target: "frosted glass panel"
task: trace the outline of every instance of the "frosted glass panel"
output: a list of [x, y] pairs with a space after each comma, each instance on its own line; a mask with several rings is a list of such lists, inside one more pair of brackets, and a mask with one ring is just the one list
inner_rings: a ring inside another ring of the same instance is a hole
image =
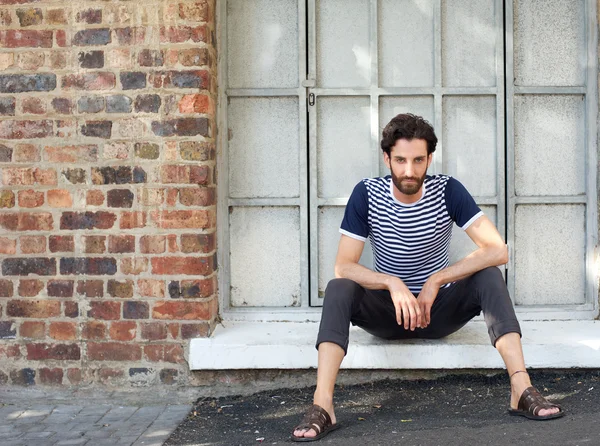
[[298, 71], [299, 62], [298, 45], [298, 0], [227, 0], [227, 26], [228, 82], [230, 88], [293, 88], [299, 86]]
[[[334, 268], [340, 236], [339, 230], [344, 214], [344, 207], [323, 207], [319, 209], [318, 217], [319, 219], [318, 230], [319, 244], [318, 242], [319, 264], [319, 297], [323, 297], [328, 282], [335, 277], [334, 272]], [[372, 250], [369, 242], [367, 240], [359, 263], [371, 269], [373, 268], [373, 261]]]
[[379, 5], [379, 85], [386, 87], [409, 87], [434, 86], [434, 26], [433, 22], [434, 6], [434, 0], [380, 0]]
[[318, 111], [317, 147], [318, 175], [318, 193], [320, 197], [348, 197], [359, 180], [371, 176], [372, 154], [370, 135], [370, 101], [368, 97], [319, 97], [317, 101]]
[[[383, 129], [389, 122], [395, 116], [402, 113], [410, 113], [421, 116], [433, 125], [434, 121], [434, 100], [433, 96], [404, 96], [400, 97], [384, 96], [380, 98], [380, 129], [378, 137], [380, 141]], [[389, 168], [384, 164], [382, 151], [379, 149], [380, 156], [379, 161], [379, 172], [382, 177], [389, 174]], [[433, 171], [433, 164], [429, 169]]]
[[515, 266], [515, 303], [521, 305], [566, 304], [580, 304], [585, 302], [585, 205], [519, 205], [516, 209], [515, 246], [514, 254]]
[[298, 133], [299, 119], [297, 98], [229, 98], [229, 171], [230, 197], [235, 198], [268, 197], [299, 197], [299, 151]]
[[322, 87], [365, 87], [371, 85], [371, 64], [369, 34], [369, 0], [318, 0], [316, 4], [317, 18], [317, 86]]
[[472, 96], [462, 97], [448, 96], [443, 98], [443, 110], [444, 172], [457, 178], [469, 191], [473, 196], [496, 196], [497, 168], [496, 101], [494, 96]]
[[443, 0], [442, 5], [442, 77], [444, 86], [478, 86], [496, 86], [496, 14], [503, 14], [495, 10], [495, 0]]
[[585, 193], [585, 133], [585, 102], [583, 96], [575, 95], [516, 95], [514, 99], [515, 113], [514, 127], [515, 131], [515, 189], [517, 195], [535, 196], [552, 195], [576, 195]]
[[298, 209], [289, 207], [236, 207], [230, 209], [231, 254], [230, 258], [231, 276], [231, 305], [236, 307], [257, 306], [300, 306], [300, 218]]
[[[452, 240], [451, 240], [449, 256], [451, 265], [462, 259], [475, 250], [477, 246], [470, 238], [464, 230], [455, 224], [453, 228]], [[480, 208], [491, 221], [497, 226], [496, 206], [479, 206]]]
[[585, 84], [585, 4], [584, 0], [519, 0], [514, 2], [514, 63], [515, 85], [546, 86], [581, 86]]

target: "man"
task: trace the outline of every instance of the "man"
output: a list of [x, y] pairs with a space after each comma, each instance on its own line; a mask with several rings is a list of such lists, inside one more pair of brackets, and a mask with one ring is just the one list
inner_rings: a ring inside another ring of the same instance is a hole
[[[504, 360], [511, 383], [510, 414], [537, 420], [546, 420], [563, 416], [564, 412], [559, 406], [546, 401], [532, 385], [525, 368], [520, 338], [520, 328], [502, 275], [497, 267], [508, 262], [507, 248], [495, 226], [480, 210], [472, 197], [456, 179], [445, 175], [427, 176], [427, 171], [437, 144], [437, 138], [431, 125], [422, 118], [411, 114], [399, 114], [383, 130], [381, 146], [385, 163], [390, 170], [390, 176], [362, 180], [355, 188], [348, 202], [340, 229], [341, 235], [335, 266], [335, 278], [327, 286], [317, 342], [318, 356], [318, 372], [314, 403], [292, 435], [293, 441], [313, 441], [321, 438], [337, 428], [333, 404], [333, 391], [339, 368], [347, 350], [350, 322], [376, 336], [387, 339], [424, 338], [440, 338], [455, 332], [482, 311], [491, 341]], [[461, 227], [479, 248], [454, 265], [449, 266], [448, 249], [454, 222]], [[368, 236], [374, 255], [374, 271], [362, 266], [358, 262]]]

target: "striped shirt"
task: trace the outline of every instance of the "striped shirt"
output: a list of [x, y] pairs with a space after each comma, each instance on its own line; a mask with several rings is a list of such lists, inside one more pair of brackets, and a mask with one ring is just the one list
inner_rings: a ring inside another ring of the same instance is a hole
[[426, 176], [423, 186], [423, 195], [417, 202], [409, 204], [402, 203], [394, 197], [391, 176], [365, 179], [356, 185], [346, 207], [340, 230], [342, 234], [358, 240], [365, 241], [369, 238], [373, 252], [375, 271], [399, 277], [414, 294], [418, 294], [427, 279], [434, 273], [448, 266], [449, 262], [448, 251], [454, 222], [464, 230], [483, 214], [470, 194], [458, 180], [446, 175]]

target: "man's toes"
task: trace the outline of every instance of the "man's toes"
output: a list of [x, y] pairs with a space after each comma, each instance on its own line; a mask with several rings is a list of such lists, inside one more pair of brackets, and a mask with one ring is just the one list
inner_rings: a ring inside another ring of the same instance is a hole
[[541, 416], [545, 416], [554, 414], [559, 412], [559, 408], [551, 408], [549, 409], [542, 409], [539, 411], [539, 415]]
[[296, 437], [303, 437], [310, 438], [316, 436], [316, 432], [312, 429], [299, 429], [294, 431], [293, 435]]

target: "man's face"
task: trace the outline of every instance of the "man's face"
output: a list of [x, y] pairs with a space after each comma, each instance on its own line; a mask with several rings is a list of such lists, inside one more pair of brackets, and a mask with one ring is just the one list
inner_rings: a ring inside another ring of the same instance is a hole
[[413, 139], [409, 141], [405, 139], [399, 139], [392, 148], [389, 156], [384, 152], [384, 160], [386, 164], [390, 169], [393, 182], [396, 188], [402, 195], [413, 196], [419, 192], [424, 182], [427, 170], [432, 160], [432, 155], [428, 155], [426, 141], [422, 139]]

